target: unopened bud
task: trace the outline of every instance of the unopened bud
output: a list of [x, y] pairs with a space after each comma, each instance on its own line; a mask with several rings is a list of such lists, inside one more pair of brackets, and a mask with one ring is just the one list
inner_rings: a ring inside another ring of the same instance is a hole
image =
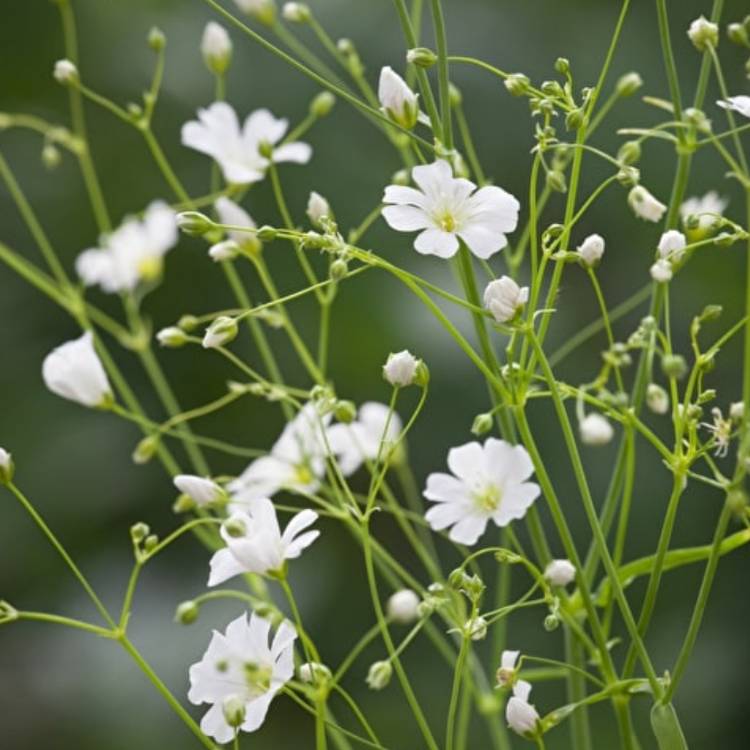
[[620, 148], [617, 153], [617, 161], [624, 165], [631, 165], [637, 163], [641, 157], [641, 145], [636, 141], [626, 141]]
[[687, 373], [688, 369], [686, 361], [683, 356], [674, 354], [668, 354], [663, 357], [661, 362], [662, 370], [667, 377], [679, 379], [683, 378]]
[[231, 728], [238, 729], [244, 723], [246, 715], [246, 705], [244, 700], [238, 695], [233, 695], [224, 699], [222, 706], [223, 715], [226, 722]]
[[144, 540], [150, 533], [150, 527], [146, 524], [142, 522], [139, 522], [131, 526], [130, 531], [131, 540], [132, 540], [134, 544], [138, 544]]
[[476, 436], [480, 436], [485, 434], [490, 431], [493, 427], [494, 422], [491, 414], [487, 413], [483, 413], [476, 416], [471, 427], [471, 432]]
[[175, 613], [175, 622], [185, 625], [191, 624], [196, 621], [199, 615], [200, 609], [199, 605], [194, 600], [189, 600], [181, 603], [177, 606]]
[[2, 448], [0, 448], [0, 483], [5, 484], [9, 484], [13, 479], [15, 468], [11, 454]]
[[511, 74], [505, 79], [504, 84], [509, 93], [514, 96], [523, 96], [529, 89], [530, 82], [528, 76], [518, 73], [516, 74]]
[[214, 223], [206, 216], [200, 212], [192, 211], [177, 213], [176, 219], [178, 228], [184, 233], [193, 236], [202, 236], [214, 227]]
[[393, 669], [390, 661], [379, 661], [374, 663], [370, 666], [366, 680], [369, 687], [374, 690], [380, 690], [386, 687], [391, 680]]
[[133, 452], [132, 457], [133, 462], [139, 465], [147, 464], [154, 456], [159, 446], [159, 440], [157, 436], [151, 435], [143, 438], [136, 446]]
[[235, 339], [238, 333], [238, 327], [236, 319], [228, 316], [218, 316], [206, 330], [205, 334], [202, 341], [202, 346], [207, 349], [221, 347]]
[[149, 32], [147, 41], [149, 46], [153, 51], [158, 52], [164, 49], [166, 45], [166, 37], [162, 30], [157, 27], [152, 27]]
[[279, 231], [275, 228], [267, 225], [263, 225], [257, 230], [256, 235], [261, 242], [270, 242], [276, 239]]
[[282, 9], [282, 15], [285, 20], [294, 23], [309, 23], [313, 17], [310, 8], [306, 4], [298, 2], [286, 2]]
[[564, 193], [567, 191], [567, 182], [564, 173], [558, 170], [551, 170], [546, 173], [546, 183], [549, 188], [555, 192]]
[[68, 59], [61, 59], [56, 62], [54, 66], [53, 75], [56, 81], [63, 85], [69, 86], [75, 84], [79, 81], [79, 74], [76, 65]]
[[425, 47], [419, 47], [408, 50], [406, 57], [407, 62], [421, 68], [429, 68], [436, 64], [438, 58], [435, 52]]
[[640, 75], [636, 72], [630, 72], [620, 77], [617, 82], [615, 89], [619, 97], [627, 97], [632, 95], [643, 86], [643, 81]]
[[336, 98], [330, 91], [323, 91], [316, 95], [313, 99], [310, 105], [310, 113], [317, 118], [322, 118], [328, 115], [336, 104]]
[[156, 338], [160, 345], [167, 348], [178, 348], [184, 346], [188, 341], [188, 336], [182, 328], [175, 326], [171, 326], [160, 330], [156, 335]]
[[60, 164], [61, 156], [59, 149], [53, 144], [48, 143], [43, 147], [42, 154], [42, 161], [45, 167], [51, 170], [56, 168]]

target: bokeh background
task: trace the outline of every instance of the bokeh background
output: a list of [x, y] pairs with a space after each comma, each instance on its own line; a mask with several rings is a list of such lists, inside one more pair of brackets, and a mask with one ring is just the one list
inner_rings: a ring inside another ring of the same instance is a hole
[[[40, 363], [51, 347], [78, 334], [72, 319], [3, 266], [0, 271], [0, 444], [15, 454], [18, 481], [114, 608], [122, 595], [132, 560], [127, 528], [141, 519], [162, 533], [173, 527], [173, 487], [157, 463], [135, 468], [129, 456], [140, 435], [133, 426], [53, 397], [42, 385]], [[194, 741], [124, 654], [107, 642], [46, 625], [25, 623], [0, 629], [0, 747], [15, 750], [43, 747], [112, 750], [193, 747]], [[429, 362], [433, 385], [427, 409], [411, 435], [409, 448], [418, 481], [442, 466], [449, 447], [467, 440], [473, 416], [487, 407], [483, 381], [414, 299], [392, 279], [370, 271], [342, 287], [333, 320], [331, 370], [340, 394], [358, 401], [387, 399], [379, 368], [389, 351], [409, 347]], [[154, 56], [145, 42], [150, 26], [160, 26], [168, 38], [168, 64], [155, 127], [176, 170], [195, 196], [207, 191], [208, 160], [179, 146], [179, 126], [212, 99], [212, 83], [198, 52], [199, 37], [212, 12], [199, 0], [76, 0], [84, 81], [120, 103], [136, 100], [148, 84]], [[567, 55], [580, 86], [595, 82], [620, 3], [592, 0], [447, 0], [450, 48], [540, 80], [552, 76], [555, 57]], [[747, 749], [747, 666], [750, 655], [747, 550], [723, 559], [693, 661], [676, 701], [693, 750]], [[308, 135], [316, 153], [310, 165], [281, 170], [293, 215], [301, 222], [308, 192], [314, 188], [328, 197], [343, 227], [355, 226], [374, 206], [399, 163], [382, 135], [343, 102]], [[237, 604], [207, 606], [190, 628], [172, 623], [174, 605], [204, 590], [208, 554], [187, 537], [145, 570], [135, 603], [131, 635], [178, 697], [187, 693], [187, 667], [202, 655], [212, 627], [222, 627], [241, 610]], [[330, 664], [336, 664], [372, 621], [360, 551], [341, 531], [324, 527], [324, 537], [292, 572], [306, 622]], [[64, 53], [57, 11], [47, 0], [11, 4], [0, 25], [0, 111], [32, 113], [66, 123], [67, 95], [51, 78], [52, 63]], [[87, 617], [92, 612], [73, 580], [10, 494], [0, 500], [0, 596], [20, 607]], [[69, 157], [52, 173], [41, 165], [39, 137], [16, 130], [0, 133], [0, 151], [10, 162], [68, 269], [79, 251], [96, 243], [96, 231], [76, 166]], [[509, 97], [498, 80], [476, 69], [456, 68], [454, 73], [484, 166], [497, 182], [520, 197], [526, 194], [533, 126], [525, 102]], [[140, 210], [153, 198], [173, 199], [135, 132], [94, 107], [87, 107], [93, 151], [112, 216]], [[633, 219], [621, 188], [611, 189], [574, 233], [574, 241], [595, 230], [607, 238], [607, 252], [600, 276], [611, 305], [643, 285], [659, 229]], [[241, 114], [263, 105], [297, 123], [319, 89], [234, 30], [235, 55], [229, 78], [229, 98]], [[685, 334], [690, 318], [710, 302], [725, 306], [719, 333], [742, 315], [744, 260], [740, 249], [710, 249], [699, 254], [673, 285], [674, 333], [678, 348], [688, 354]], [[165, 282], [144, 304], [157, 329], [187, 312], [198, 313], [232, 306], [220, 270], [207, 260], [203, 243], [184, 239], [168, 258]], [[403, 47], [394, 9], [385, 0], [310, 0], [317, 16], [333, 37], [349, 36], [359, 49], [374, 85], [382, 64], [403, 68]], [[647, 82], [641, 93], [667, 95], [653, 2], [634, 2], [609, 79], [635, 68]], [[700, 578], [700, 565], [667, 575], [648, 641], [658, 669], [669, 668], [681, 641]], [[652, 552], [666, 503], [670, 476], [642, 445], [627, 558]], [[397, 686], [372, 694], [363, 684], [367, 664], [383, 653], [376, 645], [352, 672], [348, 687], [366, 707], [387, 746], [401, 750], [421, 746]], [[198, 405], [220, 394], [232, 372], [207, 354], [189, 348], [162, 353], [161, 360], [184, 405]], [[545, 407], [531, 410], [540, 443], [581, 549], [591, 540], [550, 413]], [[277, 409], [249, 400], [199, 427], [256, 448], [270, 445], [281, 425]], [[406, 656], [416, 689], [441, 734], [451, 676], [425, 643], [416, 642]], [[276, 701], [262, 730], [243, 744], [259, 748], [312, 748], [311, 721], [283, 699]], [[595, 304], [584, 274], [572, 267], [567, 273], [550, 336], [553, 347], [596, 316]], [[409, 238], [389, 231], [381, 222], [367, 237], [366, 246], [448, 287], [455, 284], [446, 263], [412, 253]], [[682, 502], [675, 543], [708, 543], [722, 498], [692, 484]], [[675, 50], [684, 90], [691, 93], [700, 60], [684, 33], [693, 17], [711, 11], [707, 0], [670, 2]], [[508, 635], [513, 648], [551, 656], [561, 653], [562, 633], [545, 633], [540, 610], [512, 618]], [[741, 221], [741, 195], [716, 157], [701, 152], [694, 162], [690, 193], [716, 189], [731, 199], [729, 215]], [[675, 158], [667, 144], [648, 144], [641, 167], [645, 184], [662, 199], [668, 197]], [[595, 140], [611, 150], [620, 142], [616, 127], [648, 125], [659, 115], [636, 97], [619, 105]], [[710, 379], [722, 407], [739, 398], [740, 348], [735, 341], [725, 348]], [[0, 239], [36, 262], [37, 252], [4, 187], [0, 187]], [[281, 289], [291, 292], [302, 284], [288, 247], [278, 244], [265, 250]], [[603, 341], [599, 337], [559, 369], [571, 382], [587, 382], [595, 371]], [[596, 498], [602, 500], [615, 445], [585, 454]], [[732, 93], [747, 93], [743, 53], [723, 39], [722, 53]], [[162, 413], [136, 360], [122, 351], [117, 358], [154, 417]], [[258, 223], [278, 221], [268, 183], [253, 188], [247, 204]], [[609, 708], [596, 708], [592, 713], [601, 749], [615, 745], [616, 730]], [[561, 686], [545, 682], [534, 691], [535, 702], [544, 712], [564, 701]], [[314, 308], [302, 302], [291, 308], [305, 336], [315, 333]], [[643, 748], [653, 747], [645, 702], [634, 704]], [[396, 554], [412, 562], [399, 536], [384, 521], [379, 531]], [[302, 384], [305, 378], [276, 335], [289, 379]], [[602, 176], [600, 164], [587, 160], [583, 189], [592, 188]], [[738, 20], [747, 8], [745, 0], [727, 1], [725, 20]], [[549, 735], [549, 748], [571, 748], [566, 727]], [[243, 464], [217, 457], [216, 472], [237, 473]], [[631, 332], [642, 310], [617, 326], [621, 339]], [[560, 220], [562, 201], [552, 200], [545, 220]], [[707, 115], [723, 122], [711, 90]], [[482, 650], [490, 675], [499, 656]], [[116, 312], [114, 302], [94, 292], [96, 302]], [[480, 725], [469, 747], [485, 747]], [[470, 322], [452, 312], [457, 323], [470, 334]], [[637, 584], [628, 591], [636, 604], [643, 591]], [[260, 297], [257, 280], [247, 273], [250, 290]], [[252, 360], [251, 349], [238, 341], [237, 351]]]

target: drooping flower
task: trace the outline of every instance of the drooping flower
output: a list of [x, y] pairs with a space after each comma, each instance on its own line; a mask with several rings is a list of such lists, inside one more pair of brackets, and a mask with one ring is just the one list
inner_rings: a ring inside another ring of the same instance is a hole
[[647, 221], [654, 222], [659, 222], [668, 208], [657, 199], [644, 187], [640, 185], [633, 187], [628, 195], [628, 202], [637, 217]]
[[670, 261], [662, 258], [656, 261], [650, 268], [650, 274], [653, 280], [659, 283], [668, 283], [673, 277], [673, 268]]
[[410, 624], [418, 619], [418, 610], [420, 602], [420, 597], [412, 589], [403, 589], [392, 594], [387, 603], [386, 608], [387, 613], [390, 619], [395, 622], [401, 624]]
[[402, 350], [401, 352], [389, 354], [386, 364], [383, 367], [383, 375], [386, 381], [395, 387], [405, 387], [410, 385], [414, 382], [419, 364], [419, 360], [415, 357], [407, 350]]
[[345, 476], [352, 475], [366, 461], [374, 461], [378, 457], [381, 441], [390, 442], [395, 441], [402, 429], [401, 419], [395, 412], [391, 413], [388, 406], [375, 402], [366, 402], [359, 409], [357, 419], [350, 423], [338, 423], [328, 428], [327, 433], [328, 443], [332, 453], [336, 455], [341, 471]]
[[42, 374], [46, 387], [55, 394], [88, 407], [105, 408], [113, 402], [113, 394], [105, 370], [95, 350], [92, 333], [88, 331], [79, 338], [61, 345], [48, 354], [43, 363]]
[[523, 516], [540, 493], [539, 485], [526, 481], [533, 472], [532, 462], [525, 449], [494, 438], [488, 438], [483, 445], [473, 442], [451, 449], [448, 454], [448, 466], [452, 474], [436, 473], [428, 475], [424, 497], [438, 504], [427, 510], [426, 519], [435, 531], [451, 527], [449, 538], [456, 542], [471, 545], [475, 544], [484, 531], [489, 520], [502, 527]]
[[394, 71], [390, 66], [386, 66], [381, 69], [379, 81], [378, 96], [381, 107], [387, 116], [397, 124], [407, 129], [411, 129], [416, 125], [419, 115], [418, 96], [414, 93], [401, 76]]
[[497, 323], [507, 323], [515, 318], [528, 300], [529, 294], [529, 287], [521, 287], [509, 276], [504, 275], [500, 278], [489, 282], [484, 291], [484, 305], [492, 314]]
[[206, 703], [213, 704], [201, 720], [201, 730], [222, 744], [232, 741], [236, 731], [226, 718], [241, 719], [238, 729], [247, 732], [255, 731], [262, 725], [271, 702], [276, 694], [294, 675], [294, 641], [297, 636], [295, 628], [287, 621], [282, 622], [269, 646], [271, 623], [253, 612], [248, 620], [246, 613], [231, 622], [223, 634], [215, 630], [203, 659], [190, 667], [190, 689], [187, 698], [195, 705]]
[[256, 251], [261, 247], [255, 231], [257, 225], [247, 211], [238, 204], [225, 196], [221, 196], [215, 201], [214, 206], [221, 224], [241, 228], [245, 228], [252, 231], [242, 231], [242, 229], [233, 229], [227, 230], [227, 237], [241, 248], [251, 253]]
[[580, 421], [579, 425], [579, 429], [581, 440], [584, 444], [595, 446], [605, 445], [611, 441], [614, 436], [614, 430], [609, 421], [602, 415], [596, 412], [591, 412]]
[[270, 497], [282, 489], [304, 493], [315, 492], [324, 473], [327, 452], [324, 431], [330, 421], [330, 414], [320, 416], [315, 405], [308, 402], [286, 426], [268, 455], [255, 459], [238, 478], [226, 485], [231, 493], [232, 509], [247, 509], [249, 503], [256, 498]]
[[683, 223], [686, 227], [687, 231], [690, 232], [691, 228], [688, 224], [691, 217], [695, 217], [698, 222], [698, 229], [705, 231], [709, 229], [717, 219], [722, 216], [728, 204], [727, 199], [723, 198], [715, 191], [710, 191], [701, 197], [692, 197], [683, 202], [680, 207], [680, 213]]
[[553, 586], [565, 586], [574, 581], [576, 573], [576, 567], [567, 559], [554, 559], [545, 567], [544, 576]]
[[746, 95], [737, 95], [739, 96], [729, 97], [724, 100], [717, 101], [717, 105], [725, 109], [734, 111], [743, 116], [750, 118], [750, 96]]
[[597, 265], [603, 256], [605, 249], [605, 241], [599, 234], [593, 234], [586, 237], [581, 245], [577, 248], [577, 252], [585, 264], [590, 267]]
[[[225, 102], [215, 102], [207, 108], [198, 110], [198, 120], [186, 123], [182, 129], [182, 144], [214, 158], [221, 168], [227, 183], [248, 184], [262, 180], [271, 161], [275, 163], [284, 162], [307, 163], [312, 155], [312, 147], [302, 142], [280, 143], [288, 129], [288, 120], [275, 118], [268, 109], [259, 109], [249, 115], [241, 128], [235, 109]], [[270, 149], [270, 157], [261, 153], [265, 148]]]
[[176, 488], [182, 493], [189, 496], [199, 507], [204, 507], [217, 502], [225, 496], [224, 490], [217, 483], [210, 479], [192, 475], [179, 475], [174, 477], [173, 482]]
[[421, 230], [414, 243], [414, 247], [419, 253], [436, 255], [442, 258], [449, 258], [456, 254], [461, 239], [473, 254], [480, 258], [486, 259], [507, 245], [506, 234], [515, 230], [518, 219], [519, 203], [517, 199], [499, 187], [487, 186], [480, 188], [467, 179], [454, 177], [452, 169], [447, 161], [440, 159], [431, 164], [415, 166], [412, 170], [412, 177], [419, 189], [392, 184], [385, 189], [384, 202], [390, 204], [383, 209], [383, 216], [390, 227], [398, 231], [411, 232]]
[[304, 510], [292, 517], [282, 534], [273, 504], [268, 498], [258, 498], [248, 503], [248, 512], [240, 511], [233, 513], [221, 527], [221, 534], [226, 546], [214, 554], [210, 562], [211, 569], [208, 586], [214, 586], [242, 573], [253, 573], [261, 575], [282, 573], [286, 560], [298, 558], [303, 550], [315, 541], [320, 533], [316, 530], [304, 531], [317, 520], [318, 514], [311, 510]]
[[663, 233], [658, 244], [658, 251], [660, 258], [678, 262], [682, 259], [687, 243], [685, 235], [677, 230], [672, 229]]
[[201, 42], [201, 52], [205, 63], [209, 70], [217, 75], [223, 75], [229, 66], [231, 60], [233, 48], [230, 36], [224, 27], [213, 21], [209, 21], [205, 26]]
[[101, 238], [101, 247], [86, 250], [76, 259], [76, 272], [87, 286], [98, 285], [108, 293], [131, 291], [140, 283], [158, 279], [163, 269], [163, 257], [179, 240], [175, 213], [168, 205], [160, 201], [155, 201], [148, 206], [142, 218], [129, 217], [113, 232]]
[[531, 684], [523, 680], [518, 680], [513, 687], [513, 693], [506, 705], [506, 720], [512, 730], [521, 735], [531, 734], [536, 731], [540, 717], [534, 706], [529, 703], [529, 697], [531, 689]]
[[517, 670], [516, 666], [521, 652], [517, 650], [504, 650], [501, 655], [501, 662], [496, 674], [496, 678], [499, 685], [505, 687], [510, 686], [514, 683]]

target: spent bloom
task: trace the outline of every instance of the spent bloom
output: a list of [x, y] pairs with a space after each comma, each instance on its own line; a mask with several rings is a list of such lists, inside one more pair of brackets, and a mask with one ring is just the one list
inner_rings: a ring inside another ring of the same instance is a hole
[[174, 477], [173, 482], [176, 488], [182, 493], [188, 496], [200, 507], [204, 507], [217, 502], [225, 496], [223, 489], [215, 482], [210, 479], [192, 475], [179, 475]]
[[682, 259], [687, 243], [685, 235], [681, 232], [677, 230], [672, 229], [663, 233], [658, 244], [658, 251], [660, 258], [667, 259], [678, 262]]
[[734, 111], [743, 116], [750, 118], [750, 96], [744, 95], [738, 95], [740, 96], [729, 97], [724, 100], [717, 101], [717, 105], [725, 109]]
[[182, 129], [182, 144], [212, 157], [219, 165], [227, 182], [238, 184], [249, 184], [262, 180], [270, 163], [288, 162], [307, 163], [312, 156], [312, 149], [308, 144], [301, 142], [283, 143], [277, 146], [288, 130], [288, 120], [275, 118], [268, 109], [259, 109], [248, 116], [241, 127], [236, 111], [227, 102], [215, 102], [207, 108], [198, 110], [198, 120], [186, 123]]
[[593, 234], [586, 237], [581, 245], [577, 249], [578, 254], [585, 265], [592, 267], [598, 264], [602, 257], [605, 250], [605, 241], [599, 234]]
[[299, 557], [303, 550], [315, 541], [320, 533], [316, 530], [305, 531], [318, 519], [318, 514], [309, 509], [301, 511], [291, 518], [282, 534], [273, 504], [268, 498], [257, 498], [248, 504], [249, 512], [239, 511], [234, 512], [221, 527], [221, 534], [226, 546], [214, 554], [210, 562], [209, 586], [215, 586], [239, 574], [248, 573], [277, 575], [282, 574], [287, 560]]
[[55, 394], [88, 407], [105, 408], [113, 402], [113, 394], [105, 370], [95, 350], [92, 333], [88, 331], [79, 338], [68, 342], [56, 348], [44, 359], [42, 373], [46, 387]]
[[248, 620], [246, 613], [231, 622], [223, 634], [215, 630], [202, 660], [189, 668], [190, 688], [187, 698], [195, 705], [206, 703], [213, 704], [201, 720], [201, 730], [221, 744], [229, 742], [235, 737], [235, 726], [246, 732], [255, 731], [262, 725], [271, 702], [276, 694], [294, 675], [294, 641], [297, 636], [295, 628], [287, 621], [282, 622], [269, 646], [271, 623], [253, 612]]
[[213, 21], [209, 21], [205, 27], [201, 42], [201, 52], [205, 63], [209, 70], [218, 76], [225, 73], [231, 61], [233, 48], [229, 35], [224, 27]]
[[521, 735], [529, 734], [536, 731], [540, 717], [534, 706], [529, 703], [529, 697], [532, 686], [527, 681], [519, 680], [513, 685], [513, 693], [506, 705], [506, 721], [512, 730]]
[[529, 297], [529, 288], [520, 286], [511, 278], [505, 275], [500, 278], [489, 282], [484, 292], [484, 305], [491, 313], [496, 322], [505, 323], [514, 319], [522, 309]]
[[381, 442], [389, 443], [397, 440], [402, 428], [401, 418], [387, 406], [376, 402], [365, 402], [359, 409], [356, 420], [350, 423], [338, 423], [328, 428], [327, 433], [328, 443], [332, 453], [336, 455], [342, 473], [346, 476], [353, 474], [364, 462], [376, 460], [381, 449]]
[[565, 586], [572, 582], [575, 578], [576, 572], [575, 566], [567, 559], [554, 559], [545, 567], [544, 576], [553, 586]]
[[700, 51], [705, 51], [709, 46], [716, 47], [719, 40], [719, 29], [718, 25], [710, 21], [702, 15], [691, 22], [687, 34], [694, 46]]
[[514, 650], [504, 650], [501, 655], [501, 662], [496, 674], [496, 678], [499, 685], [504, 686], [511, 686], [515, 680], [518, 660], [520, 656], [520, 651]]
[[387, 116], [396, 123], [405, 128], [410, 129], [416, 125], [419, 116], [418, 97], [410, 88], [401, 76], [390, 67], [386, 66], [381, 69], [379, 81], [378, 96], [381, 107]]
[[517, 199], [496, 185], [479, 188], [467, 179], [454, 177], [452, 169], [447, 161], [440, 159], [431, 164], [415, 166], [410, 174], [419, 189], [400, 185], [386, 186], [383, 200], [387, 205], [383, 210], [383, 216], [390, 227], [398, 231], [409, 232], [419, 231], [413, 246], [419, 253], [435, 255], [442, 258], [449, 258], [457, 253], [461, 239], [473, 254], [485, 260], [507, 245], [506, 234], [516, 229], [520, 204]]
[[668, 260], [661, 258], [654, 263], [650, 268], [650, 274], [653, 280], [659, 283], [668, 283], [673, 277], [673, 270], [671, 262]]
[[724, 211], [728, 205], [728, 201], [720, 196], [716, 191], [710, 191], [701, 197], [692, 197], [683, 202], [680, 207], [680, 213], [683, 223], [687, 223], [690, 217], [696, 217], [698, 221], [698, 228], [704, 231], [710, 227], [718, 217], [722, 216]]
[[447, 462], [451, 473], [433, 473], [428, 476], [424, 496], [436, 504], [427, 511], [426, 519], [435, 531], [451, 527], [448, 537], [455, 542], [470, 545], [475, 544], [484, 531], [489, 520], [502, 527], [523, 516], [540, 493], [539, 485], [527, 481], [533, 472], [533, 465], [527, 452], [521, 445], [513, 446], [502, 440], [488, 438], [483, 445], [477, 442], [471, 442], [449, 450]]
[[178, 232], [175, 212], [165, 203], [157, 200], [149, 205], [141, 218], [128, 216], [117, 229], [100, 239], [100, 247], [86, 250], [77, 257], [76, 271], [86, 286], [99, 285], [103, 291], [110, 293], [132, 291], [142, 282], [154, 281], [161, 276], [164, 255], [178, 243]]
[[724, 418], [722, 412], [718, 407], [714, 407], [711, 411], [713, 423], [701, 423], [702, 426], [708, 429], [712, 434], [716, 447], [714, 455], [721, 458], [725, 457], [728, 453], [732, 434], [733, 423], [730, 411], [729, 418]]
[[235, 339], [238, 332], [237, 322], [234, 318], [227, 316], [219, 316], [209, 325], [205, 332], [202, 342], [202, 347], [208, 349], [221, 347]]
[[628, 202], [637, 217], [646, 221], [655, 222], [660, 221], [666, 211], [667, 207], [657, 199], [644, 187], [640, 185], [633, 187], [628, 195]]
[[383, 367], [383, 375], [386, 381], [395, 387], [405, 387], [411, 385], [415, 380], [420, 361], [407, 350], [402, 350], [401, 352], [389, 354], [386, 364]]
[[604, 445], [610, 442], [614, 435], [614, 430], [609, 421], [602, 415], [596, 412], [591, 412], [580, 421], [579, 425], [579, 429], [581, 440], [584, 444], [596, 446]]
[[412, 589], [403, 589], [394, 593], [387, 601], [386, 610], [390, 619], [399, 624], [409, 624], [417, 620], [419, 616], [418, 611], [419, 611], [420, 597]]

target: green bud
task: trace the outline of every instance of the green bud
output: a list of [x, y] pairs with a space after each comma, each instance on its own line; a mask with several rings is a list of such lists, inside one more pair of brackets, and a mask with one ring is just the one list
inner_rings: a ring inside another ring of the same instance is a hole
[[159, 540], [158, 536], [156, 534], [152, 534], [147, 536], [143, 543], [144, 550], [148, 553], [152, 552], [158, 544]]
[[177, 606], [175, 613], [175, 622], [185, 625], [189, 625], [196, 621], [199, 615], [200, 609], [199, 605], [194, 600], [189, 600], [181, 603]]
[[150, 527], [145, 523], [139, 522], [131, 526], [130, 531], [131, 540], [132, 540], [134, 544], [138, 544], [144, 540], [150, 533]]
[[410, 181], [410, 175], [409, 170], [403, 169], [394, 173], [391, 178], [391, 183], [395, 185], [405, 186], [409, 185]]
[[478, 616], [468, 620], [464, 625], [464, 633], [473, 641], [483, 640], [486, 636], [488, 631], [488, 625], [486, 619], [480, 616]]
[[698, 396], [697, 403], [702, 405], [708, 403], [716, 398], [718, 392], [714, 389], [706, 389]]
[[683, 356], [675, 354], [668, 354], [663, 357], [661, 362], [662, 370], [667, 377], [681, 379], [687, 374], [688, 369], [686, 361]]
[[568, 59], [563, 57], [558, 57], [554, 65], [556, 71], [562, 75], [567, 75], [570, 70], [570, 63]]
[[579, 108], [571, 111], [567, 114], [565, 121], [566, 129], [571, 130], [578, 130], [585, 122], [586, 118], [583, 110]]
[[551, 170], [546, 173], [546, 185], [552, 190], [556, 192], [563, 193], [567, 193], [567, 182], [564, 173], [558, 170]]
[[618, 96], [623, 97], [627, 97], [632, 95], [643, 86], [643, 81], [640, 75], [636, 72], [630, 72], [620, 77], [617, 82], [615, 89]]
[[346, 261], [341, 258], [338, 258], [331, 263], [330, 270], [330, 277], [334, 280], [339, 280], [345, 277], [348, 272], [348, 265]]
[[192, 211], [178, 213], [176, 218], [178, 227], [182, 232], [191, 236], [202, 236], [214, 227], [214, 223], [206, 216], [200, 212]]
[[624, 165], [631, 165], [637, 163], [641, 157], [641, 145], [636, 141], [625, 141], [617, 152], [617, 161]]
[[274, 144], [265, 140], [263, 140], [258, 143], [258, 153], [263, 157], [267, 159], [273, 158]]
[[234, 340], [238, 334], [238, 325], [236, 319], [228, 316], [219, 316], [207, 328], [202, 341], [202, 346], [207, 349], [224, 346]]
[[322, 91], [313, 98], [309, 110], [312, 115], [318, 118], [322, 118], [328, 115], [333, 108], [336, 102], [336, 98], [330, 91]]
[[231, 695], [223, 701], [222, 708], [224, 718], [227, 724], [231, 727], [237, 729], [244, 723], [246, 714], [246, 705], [244, 700], [240, 697], [236, 695]]
[[418, 362], [415, 372], [413, 383], [419, 387], [424, 388], [429, 384], [430, 376], [429, 369], [421, 358]]
[[246, 525], [242, 519], [238, 518], [230, 518], [229, 520], [225, 521], [222, 527], [231, 538], [240, 538], [246, 535], [247, 531]]
[[337, 402], [337, 403], [334, 409], [334, 414], [337, 420], [344, 423], [349, 424], [355, 420], [357, 413], [356, 405], [351, 401], [344, 400]]
[[730, 490], [727, 495], [726, 502], [733, 514], [739, 518], [744, 517], [748, 506], [748, 498], [747, 493], [740, 487]]
[[615, 177], [621, 185], [625, 187], [630, 188], [637, 186], [640, 181], [640, 170], [633, 166], [628, 166], [626, 165], [621, 168]]
[[263, 225], [257, 230], [256, 235], [262, 242], [270, 242], [276, 239], [279, 231], [275, 228], [267, 225]]
[[44, 145], [42, 152], [42, 162], [45, 167], [50, 170], [54, 169], [61, 163], [61, 155], [59, 149], [54, 144], [48, 143]]
[[688, 33], [689, 38], [697, 50], [702, 52], [709, 48], [716, 48], [719, 41], [719, 29], [718, 25], [710, 21], [703, 16], [701, 16], [692, 22], [689, 28]]
[[200, 324], [199, 320], [195, 315], [186, 314], [181, 317], [178, 322], [178, 325], [183, 331], [190, 332], [197, 328]]
[[480, 436], [486, 434], [493, 428], [494, 422], [491, 414], [483, 413], [476, 416], [471, 427], [471, 432], [476, 436]]
[[312, 14], [310, 8], [306, 4], [298, 2], [286, 2], [282, 9], [282, 14], [284, 19], [292, 23], [309, 23], [312, 19]]
[[188, 336], [182, 328], [174, 326], [171, 326], [160, 330], [156, 335], [156, 338], [160, 345], [167, 348], [178, 348], [184, 346], [188, 341]]
[[172, 507], [173, 512], [177, 514], [181, 514], [193, 511], [196, 507], [195, 501], [188, 494], [181, 494], [173, 504]]
[[461, 105], [462, 101], [462, 95], [460, 89], [451, 82], [449, 89], [449, 100], [451, 107], [457, 107]]
[[748, 36], [748, 32], [744, 25], [740, 23], [730, 23], [727, 28], [727, 35], [730, 41], [735, 44], [746, 47], [750, 46], [750, 40]]
[[153, 51], [158, 52], [164, 49], [166, 45], [166, 35], [157, 27], [152, 27], [149, 32], [148, 37], [148, 45]]
[[514, 96], [523, 96], [529, 91], [530, 80], [526, 75], [519, 73], [515, 74], [511, 74], [505, 79], [504, 84], [509, 93]]
[[544, 629], [548, 632], [552, 632], [558, 628], [560, 624], [560, 620], [558, 616], [554, 614], [550, 614], [545, 617], [543, 625], [544, 625]]
[[132, 457], [133, 462], [139, 465], [147, 464], [154, 456], [159, 446], [159, 438], [154, 435], [143, 437], [136, 446], [133, 452]]
[[406, 59], [408, 63], [415, 65], [415, 66], [427, 69], [435, 65], [438, 60], [438, 56], [431, 49], [424, 47], [417, 47], [407, 51]]

